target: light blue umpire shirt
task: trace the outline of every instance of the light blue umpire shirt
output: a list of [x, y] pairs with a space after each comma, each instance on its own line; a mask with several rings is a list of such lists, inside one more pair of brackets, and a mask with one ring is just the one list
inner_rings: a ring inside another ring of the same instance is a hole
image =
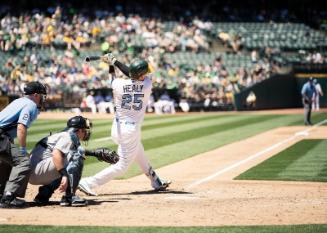
[[[3, 109], [0, 113], [0, 127], [5, 127], [13, 123], [19, 123], [24, 125], [28, 128], [30, 127], [32, 123], [37, 117], [39, 113], [36, 103], [27, 97], [22, 97], [20, 98], [15, 100]], [[9, 136], [13, 139], [17, 137], [17, 125], [9, 131], [8, 132]]]
[[313, 83], [310, 84], [309, 80], [308, 82], [307, 82], [303, 85], [302, 90], [301, 92], [302, 96], [306, 96], [307, 97], [310, 99], [312, 99], [313, 95], [317, 92], [316, 91], [315, 87]]

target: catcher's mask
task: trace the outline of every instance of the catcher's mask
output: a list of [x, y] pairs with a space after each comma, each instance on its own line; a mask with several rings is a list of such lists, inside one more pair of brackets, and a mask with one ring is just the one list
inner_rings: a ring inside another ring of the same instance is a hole
[[33, 81], [26, 84], [24, 88], [24, 95], [28, 95], [37, 94], [41, 95], [40, 101], [39, 104], [39, 108], [43, 109], [45, 101], [46, 101], [47, 95], [47, 91], [46, 86], [41, 83], [37, 81]]
[[133, 60], [129, 68], [129, 73], [131, 78], [135, 80], [139, 80], [142, 76], [150, 72], [150, 68], [148, 62], [144, 60], [138, 59], [134, 59], [136, 60]]
[[67, 122], [67, 126], [68, 128], [81, 129], [85, 129], [85, 135], [83, 139], [81, 140], [86, 141], [88, 141], [90, 138], [91, 134], [92, 122], [88, 119], [81, 116], [77, 116], [70, 118]]

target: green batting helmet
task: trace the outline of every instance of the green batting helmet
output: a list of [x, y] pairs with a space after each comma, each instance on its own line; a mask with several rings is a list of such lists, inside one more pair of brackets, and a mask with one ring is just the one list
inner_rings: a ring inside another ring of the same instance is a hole
[[129, 68], [129, 73], [131, 78], [137, 80], [142, 76], [148, 73], [149, 73], [149, 65], [147, 61], [139, 59], [135, 59], [131, 64]]

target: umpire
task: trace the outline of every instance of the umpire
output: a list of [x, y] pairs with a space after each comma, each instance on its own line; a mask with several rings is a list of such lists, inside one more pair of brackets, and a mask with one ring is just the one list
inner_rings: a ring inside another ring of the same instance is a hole
[[[25, 96], [15, 100], [7, 106], [4, 110], [0, 112], [0, 193], [1, 199], [0, 204], [0, 208], [21, 208], [25, 207], [25, 201], [16, 197], [24, 197], [25, 195], [30, 173], [30, 161], [27, 153], [26, 146], [27, 129], [31, 126], [32, 122], [36, 119], [39, 113], [39, 109], [42, 108], [45, 101], [47, 92], [45, 86], [39, 82], [30, 82], [25, 85], [24, 92]], [[14, 140], [17, 137], [18, 146], [14, 144]]]
[[307, 125], [312, 125], [311, 119], [312, 105], [313, 102], [316, 94], [317, 94], [315, 86], [313, 83], [313, 79], [311, 76], [308, 81], [304, 84], [301, 91], [303, 104], [304, 108], [304, 124]]
[[53, 193], [58, 187], [61, 192], [65, 192], [60, 202], [61, 206], [87, 206], [87, 201], [75, 195], [78, 184], [81, 177], [83, 168], [85, 151], [81, 145], [80, 141], [88, 141], [91, 135], [91, 129], [92, 125], [89, 119], [79, 116], [71, 117], [67, 122], [67, 128], [60, 132], [41, 139], [34, 148], [31, 153], [31, 164], [32, 170], [29, 182], [35, 185], [44, 185], [39, 187], [39, 192], [34, 199], [37, 204], [44, 205], [48, 204], [49, 200]]

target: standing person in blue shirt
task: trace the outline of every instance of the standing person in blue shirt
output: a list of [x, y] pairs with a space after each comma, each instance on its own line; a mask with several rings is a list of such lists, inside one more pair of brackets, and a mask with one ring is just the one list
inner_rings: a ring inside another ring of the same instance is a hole
[[[26, 148], [27, 129], [31, 126], [32, 122], [36, 119], [39, 113], [39, 109], [42, 108], [46, 98], [46, 87], [39, 82], [31, 82], [26, 84], [24, 91], [25, 96], [15, 100], [0, 112], [0, 142], [1, 146], [0, 151], [0, 193], [1, 199], [0, 204], [0, 208], [20, 208], [25, 207], [25, 201], [16, 197], [24, 198], [30, 174], [30, 160]], [[14, 144], [14, 140], [17, 136], [17, 145]]]
[[312, 125], [311, 118], [312, 104], [314, 100], [316, 94], [316, 90], [313, 82], [313, 78], [311, 76], [308, 81], [303, 85], [301, 93], [302, 95], [303, 104], [304, 108], [304, 124], [307, 125]]

